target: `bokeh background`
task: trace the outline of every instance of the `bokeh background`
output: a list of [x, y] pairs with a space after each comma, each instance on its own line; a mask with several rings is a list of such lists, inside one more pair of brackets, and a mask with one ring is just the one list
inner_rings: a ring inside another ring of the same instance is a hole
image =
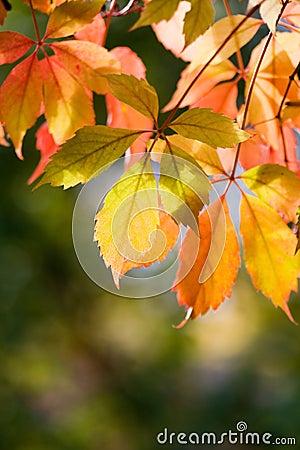
[[[34, 192], [26, 183], [39, 159], [35, 146], [34, 129], [26, 135], [23, 162], [17, 159], [12, 148], [0, 147], [0, 181], [1, 185], [0, 238], [0, 449], [7, 450], [152, 450], [162, 447], [155, 438], [166, 426], [170, 432], [223, 432], [236, 429], [236, 423], [241, 420], [247, 422], [249, 431], [274, 434], [279, 437], [296, 437], [300, 447], [300, 330], [267, 300], [255, 292], [243, 268], [240, 273], [232, 298], [224, 303], [217, 312], [191, 322], [183, 330], [175, 330], [172, 325], [180, 322], [185, 312], [178, 307], [173, 292], [151, 299], [135, 300], [116, 297], [95, 286], [82, 270], [76, 258], [72, 243], [71, 228], [72, 213], [78, 189], [66, 191], [46, 186]], [[149, 28], [126, 33], [136, 17], [113, 20], [108, 42], [109, 48], [119, 45], [129, 45], [145, 61], [149, 81], [158, 89], [162, 105], [168, 101], [184, 64], [177, 60], [158, 43]], [[32, 36], [32, 23], [27, 9], [19, 0], [13, 1], [13, 11], [4, 29], [16, 29]], [[291, 296], [290, 306], [296, 321], [300, 322], [299, 293]], [[102, 99], [95, 96], [98, 123], [105, 123], [105, 111]], [[243, 12], [245, 4], [232, 1], [232, 6]], [[46, 17], [39, 14], [40, 27], [46, 24]], [[3, 66], [1, 73], [2, 81], [9, 68]], [[217, 1], [217, 13], [223, 15], [222, 6]], [[178, 443], [168, 448], [183, 448]]]

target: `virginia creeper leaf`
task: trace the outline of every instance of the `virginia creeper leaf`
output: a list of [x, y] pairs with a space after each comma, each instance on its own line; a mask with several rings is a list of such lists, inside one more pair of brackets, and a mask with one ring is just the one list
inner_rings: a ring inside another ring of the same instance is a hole
[[33, 54], [14, 67], [2, 85], [0, 91], [0, 99], [1, 109], [0, 114], [2, 122], [5, 122], [7, 130], [15, 147], [18, 157], [22, 158], [22, 141], [27, 129], [33, 126], [40, 113], [40, 109], [42, 101], [42, 81], [40, 65], [35, 55]]
[[12, 63], [23, 56], [30, 48], [34, 43], [31, 39], [21, 34], [15, 32], [9, 31], [0, 32], [0, 65], [8, 63]]
[[173, 130], [187, 138], [199, 140], [215, 148], [218, 147], [231, 147], [238, 142], [246, 141], [249, 137], [249, 134], [244, 131], [239, 129], [237, 124], [230, 119], [220, 114], [214, 113], [209, 109], [205, 108], [193, 108], [183, 113], [168, 126], [173, 129]]
[[82, 85], [68, 72], [68, 68], [63, 65], [57, 54], [43, 60], [41, 62], [43, 68], [44, 84], [44, 93], [45, 115], [49, 126], [49, 130], [58, 144], [62, 143], [73, 136], [74, 132], [85, 125], [94, 125], [94, 112], [91, 95], [89, 95]]
[[100, 46], [104, 45], [106, 29], [105, 22], [103, 18], [102, 18], [100, 14], [99, 14], [97, 15], [96, 15], [91, 23], [87, 25], [82, 29], [76, 32], [75, 35], [76, 39], [87, 41], [95, 43]]
[[50, 162], [50, 158], [59, 148], [49, 131], [47, 122], [44, 122], [40, 127], [36, 133], [36, 149], [40, 151], [41, 155], [40, 160], [38, 164], [30, 178], [29, 177], [28, 184], [33, 183], [43, 172], [46, 166]]
[[175, 134], [175, 135], [168, 136], [168, 140], [173, 144], [189, 154], [198, 162], [207, 175], [226, 174], [226, 172], [223, 167], [217, 152], [214, 148], [208, 145], [193, 139], [189, 139], [183, 136]]
[[[151, 235], [158, 228], [159, 224], [158, 195], [156, 186], [156, 182], [148, 157], [144, 158], [130, 168], [113, 187], [106, 196], [104, 206], [99, 212], [96, 217], [95, 238], [100, 248], [100, 252], [104, 259], [106, 265], [111, 267], [116, 286], [119, 286], [119, 279], [124, 272], [123, 266], [126, 261], [131, 261], [135, 267], [157, 260], [157, 251], [152, 254], [153, 248], [153, 240], [151, 243]], [[135, 226], [131, 226], [133, 222]]]
[[270, 298], [275, 306], [282, 308], [292, 322], [293, 319], [287, 304], [291, 291], [297, 291], [298, 285], [297, 278], [300, 274], [300, 254], [294, 256], [294, 250], [296, 246], [296, 237], [275, 210], [267, 205], [261, 200], [247, 194], [243, 194], [241, 204], [241, 209], [240, 213], [241, 221], [240, 229], [244, 246], [244, 256], [246, 268], [252, 279], [254, 285], [256, 289], [261, 291], [266, 297]]
[[265, 164], [254, 168], [253, 168], [245, 172], [241, 175], [241, 178], [250, 190], [251, 190], [263, 201], [283, 215], [284, 219], [289, 222], [296, 220], [295, 212], [299, 203], [300, 187], [300, 180], [295, 173], [284, 167], [279, 165], [269, 164]]
[[65, 189], [74, 186], [79, 183], [84, 183], [104, 170], [108, 168], [107, 164], [112, 164], [115, 160], [121, 156], [132, 143], [142, 132], [123, 129], [114, 129], [100, 125], [81, 128], [77, 132], [75, 137], [67, 141], [57, 153], [51, 158], [51, 162], [46, 167], [44, 176], [38, 184], [37, 187], [49, 182], [52, 186], [58, 186], [63, 185]]
[[90, 23], [99, 11], [105, 2], [105, 0], [92, 0], [85, 2], [77, 1], [73, 0], [73, 1], [66, 2], [56, 7], [50, 16], [45, 35], [46, 38], [58, 38], [68, 36], [73, 34], [81, 29], [86, 25]]
[[80, 83], [85, 85], [89, 89], [97, 93], [102, 94], [106, 93], [108, 89], [107, 82], [103, 75], [120, 71], [120, 64], [114, 56], [104, 48], [92, 42], [76, 40], [71, 40], [67, 41], [54, 43], [51, 46], [62, 64], [64, 65], [68, 72], [72, 74]]
[[260, 14], [265, 23], [267, 24], [271, 32], [274, 34], [276, 33], [276, 24], [282, 8], [282, 3], [278, 0], [264, 0], [261, 5], [260, 8]]
[[[200, 65], [204, 65], [215, 53], [234, 29], [241, 23], [245, 16], [241, 15], [235, 15], [233, 16], [223, 18], [216, 22], [197, 40], [197, 44], [195, 50], [195, 54], [191, 64], [191, 70], [192, 70]], [[261, 25], [261, 21], [257, 19], [249, 17], [234, 34], [214, 59], [213, 59], [212, 64], [217, 64], [228, 58], [246, 44], [255, 34]]]
[[[49, 14], [51, 10], [51, 8], [55, 6], [56, 3], [59, 3], [59, 0], [32, 0], [32, 4], [33, 8], [42, 12], [46, 14]], [[30, 5], [30, 1], [28, 0], [22, 0], [23, 2], [29, 6]]]
[[183, 31], [185, 36], [185, 47], [186, 47], [196, 40], [198, 36], [202, 34], [212, 25], [214, 18], [214, 9], [211, 0], [189, 0], [191, 4], [191, 10], [186, 13], [184, 21], [184, 27]]
[[162, 155], [160, 163], [160, 171], [159, 186], [161, 199], [165, 209], [178, 223], [180, 222], [184, 225], [194, 228], [200, 211], [209, 200], [209, 193], [211, 186], [208, 179], [199, 167], [192, 164], [186, 159], [176, 156], [176, 153], [181, 155], [180, 149], [170, 144], [165, 147], [169, 152]]
[[158, 99], [156, 91], [146, 80], [137, 78], [131, 75], [123, 74], [117, 75], [108, 75], [107, 77], [111, 92], [117, 99], [129, 105], [150, 119], [156, 120], [159, 109]]
[[[203, 315], [211, 308], [216, 310], [226, 298], [230, 298], [233, 286], [235, 282], [240, 265], [239, 245], [236, 233], [230, 217], [228, 207], [225, 199], [223, 196], [220, 201], [212, 203], [199, 217], [199, 224], [200, 242], [198, 237], [192, 230], [188, 230], [181, 247], [179, 255], [180, 263], [173, 289], [177, 292], [178, 303], [184, 306], [188, 309], [193, 307], [192, 318], [196, 318], [199, 314]], [[215, 252], [210, 252], [210, 248], [213, 242], [217, 245], [221, 245], [221, 258], [218, 260], [214, 260]], [[203, 270], [207, 265], [211, 266], [211, 276], [203, 282], [199, 282]], [[189, 255], [199, 246], [196, 259], [191, 270], [187, 270], [190, 266]], [[222, 207], [225, 214], [225, 224], [219, 219]], [[224, 236], [226, 230], [225, 243]], [[215, 225], [213, 229], [213, 221]], [[182, 278], [186, 272], [186, 276]]]
[[180, 1], [181, 0], [168, 0], [167, 2], [164, 0], [152, 0], [147, 3], [144, 10], [141, 15], [139, 19], [132, 28], [132, 30], [143, 26], [150, 25], [153, 23], [157, 23], [163, 20], [168, 20], [172, 17], [176, 10]]

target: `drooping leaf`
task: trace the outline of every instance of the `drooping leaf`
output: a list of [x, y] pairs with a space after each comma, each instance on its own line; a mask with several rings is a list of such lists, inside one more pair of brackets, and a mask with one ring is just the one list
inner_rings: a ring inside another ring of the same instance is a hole
[[276, 33], [276, 24], [282, 8], [282, 3], [278, 0], [264, 0], [261, 5], [260, 8], [260, 12], [261, 16], [264, 21], [268, 26], [270, 31], [274, 34]]
[[294, 256], [294, 250], [296, 246], [296, 237], [276, 211], [261, 200], [247, 194], [243, 194], [241, 205], [241, 224], [240, 229], [244, 246], [244, 257], [247, 270], [256, 289], [261, 291], [266, 297], [270, 298], [275, 306], [279, 306], [287, 314], [291, 321], [294, 321], [287, 304], [291, 291], [297, 291], [298, 285], [297, 278], [300, 274], [300, 254]]
[[44, 80], [44, 95], [45, 115], [49, 126], [49, 130], [58, 144], [62, 143], [73, 136], [76, 130], [86, 125], [94, 125], [94, 112], [91, 95], [86, 90], [68, 71], [56, 54], [52, 56], [44, 59], [41, 62]]
[[[231, 33], [246, 17], [242, 15], [235, 15], [233, 16], [223, 18], [216, 22], [198, 39], [194, 57], [191, 64], [191, 70], [192, 70], [200, 65], [204, 65], [214, 55], [216, 51]], [[211, 64], [217, 64], [228, 58], [246, 44], [255, 34], [261, 25], [261, 21], [257, 19], [249, 17], [239, 28], [213, 60]]]
[[31, 39], [21, 34], [15, 32], [9, 31], [0, 32], [0, 65], [8, 63], [12, 63], [22, 57], [30, 48], [34, 43]]
[[52, 43], [51, 47], [59, 59], [60, 62], [72, 76], [89, 89], [100, 94], [105, 94], [108, 89], [107, 82], [103, 75], [119, 72], [120, 70], [120, 64], [114, 56], [104, 48], [92, 42], [76, 40], [69, 40], [67, 41]]
[[171, 143], [180, 148], [189, 154], [198, 161], [201, 167], [205, 172], [208, 175], [223, 174], [227, 174], [223, 167], [217, 152], [214, 148], [204, 143], [175, 134], [175, 135], [168, 136], [168, 139]]
[[40, 151], [41, 155], [40, 160], [37, 166], [28, 181], [28, 185], [32, 183], [43, 173], [45, 168], [50, 161], [50, 158], [59, 148], [49, 131], [47, 122], [44, 122], [40, 127], [36, 133], [36, 149]]
[[131, 75], [123, 74], [118, 75], [108, 75], [107, 77], [111, 92], [117, 99], [129, 105], [147, 117], [153, 120], [156, 120], [159, 109], [158, 99], [156, 91], [146, 80], [137, 78]]
[[153, 23], [157, 23], [163, 20], [168, 20], [172, 17], [176, 10], [180, 1], [181, 0], [168, 0], [167, 2], [164, 0], [150, 0], [146, 5], [144, 10], [141, 15], [139, 19], [132, 28], [132, 30], [143, 26], [150, 25]]
[[184, 28], [183, 30], [185, 38], [185, 47], [189, 46], [192, 43], [212, 25], [214, 18], [214, 8], [210, 0], [189, 0], [191, 4], [191, 10], [186, 13], [184, 21]]
[[271, 164], [265, 164], [253, 168], [245, 172], [241, 175], [241, 178], [250, 190], [251, 190], [263, 201], [283, 215], [284, 219], [289, 222], [296, 220], [295, 212], [299, 203], [300, 191], [300, 180], [295, 173], [282, 166]]
[[16, 152], [19, 158], [22, 158], [22, 141], [27, 129], [33, 126], [40, 113], [40, 109], [42, 101], [42, 81], [40, 65], [34, 53], [14, 67], [0, 88], [0, 102], [1, 106], [0, 113], [1, 122], [5, 122], [6, 128], [15, 147]]
[[51, 162], [46, 166], [45, 173], [43, 177], [36, 187], [49, 182], [52, 186], [64, 186], [65, 189], [74, 186], [79, 183], [84, 183], [93, 177], [99, 174], [102, 170], [106, 170], [113, 162], [121, 156], [132, 143], [142, 132], [123, 129], [113, 129], [105, 126], [97, 125], [98, 126], [85, 127], [76, 132], [75, 137], [66, 142], [58, 152], [51, 158]]
[[46, 38], [58, 38], [72, 35], [81, 29], [86, 25], [90, 23], [99, 11], [105, 2], [105, 0], [92, 0], [84, 2], [73, 0], [63, 3], [55, 8], [49, 19], [45, 35]]
[[124, 263], [128, 261], [132, 263], [131, 267], [138, 267], [155, 261], [164, 249], [153, 249], [153, 236], [159, 225], [158, 196], [156, 182], [149, 159], [145, 157], [130, 168], [113, 187], [106, 196], [104, 206], [96, 216], [95, 238], [100, 248], [100, 252], [104, 259], [106, 265], [111, 268], [116, 285], [118, 286], [120, 277], [124, 274]]
[[[229, 210], [224, 196], [219, 201], [212, 203], [199, 217], [199, 229], [200, 239], [192, 230], [188, 230], [181, 247], [179, 255], [180, 263], [173, 289], [177, 292], [178, 301], [180, 305], [184, 305], [187, 309], [192, 308], [192, 318], [196, 318], [199, 314], [203, 315], [211, 308], [216, 310], [226, 298], [230, 298], [233, 286], [235, 282], [240, 265], [239, 244], [235, 230], [229, 214]], [[194, 263], [191, 266], [191, 256], [194, 252], [196, 247], [197, 253]], [[208, 278], [203, 277], [203, 271], [207, 272]], [[202, 279], [206, 280], [204, 282], [198, 281]], [[223, 214], [225, 218], [220, 220]], [[210, 251], [212, 245], [214, 251]]]
[[183, 113], [169, 125], [171, 129], [184, 136], [191, 139], [195, 139], [205, 143], [215, 148], [218, 147], [230, 147], [239, 142], [245, 141], [249, 138], [249, 134], [239, 128], [238, 125], [228, 118], [220, 114], [214, 113], [210, 109], [204, 108], [193, 108]]
[[203, 207], [209, 200], [209, 193], [211, 186], [208, 179], [198, 165], [194, 165], [186, 158], [184, 159], [177, 155], [181, 154], [180, 149], [170, 143], [165, 147], [169, 150], [161, 155], [160, 166], [159, 191], [165, 209], [177, 222], [195, 229], [197, 226], [197, 220], [199, 213]]

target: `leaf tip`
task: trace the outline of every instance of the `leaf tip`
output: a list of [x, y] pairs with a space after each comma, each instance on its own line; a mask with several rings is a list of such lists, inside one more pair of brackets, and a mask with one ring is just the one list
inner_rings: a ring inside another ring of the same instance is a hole
[[184, 319], [177, 325], [173, 325], [172, 327], [176, 329], [180, 329], [184, 327], [187, 323], [191, 317], [191, 316], [193, 312], [193, 307], [189, 307], [186, 313], [186, 315]]

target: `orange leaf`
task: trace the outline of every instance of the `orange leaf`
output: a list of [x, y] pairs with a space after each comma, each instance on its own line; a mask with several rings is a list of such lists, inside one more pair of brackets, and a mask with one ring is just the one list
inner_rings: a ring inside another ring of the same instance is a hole
[[23, 35], [15, 32], [8, 31], [0, 32], [0, 65], [8, 63], [12, 63], [22, 57], [30, 48], [35, 42]]
[[[126, 104], [120, 101], [110, 94], [106, 94], [107, 113], [108, 113], [107, 125], [116, 128], [123, 128], [134, 129], [138, 128], [146, 130], [151, 130], [153, 126], [153, 121]], [[133, 75], [140, 79], [145, 79], [146, 75], [146, 69], [141, 59], [128, 47], [116, 47], [110, 53], [120, 62], [122, 74]], [[145, 133], [134, 142], [131, 147], [131, 154], [142, 153], [145, 151], [146, 143], [153, 132]]]
[[296, 2], [290, 2], [292, 3], [288, 3], [285, 8], [282, 17], [282, 19], [286, 19], [288, 21], [292, 24], [298, 26], [296, 27], [300, 27], [300, 4], [294, 3]]
[[2, 2], [0, 2], [0, 25], [4, 25], [3, 24], [7, 15], [7, 10], [4, 6]]
[[79, 83], [92, 90], [100, 94], [103, 94], [107, 92], [107, 82], [103, 76], [104, 74], [115, 73], [120, 71], [120, 64], [116, 58], [104, 48], [92, 42], [77, 40], [69, 40], [67, 41], [53, 43], [51, 46], [61, 63], [72, 76], [77, 79]]
[[36, 119], [39, 115], [42, 101], [42, 80], [40, 66], [35, 54], [33, 54], [14, 67], [6, 79], [1, 87], [0, 93], [1, 113], [1, 121], [5, 122], [6, 128], [12, 140], [19, 158], [22, 158], [22, 141], [27, 129], [34, 125]]
[[[180, 263], [173, 290], [177, 291], [177, 296], [179, 304], [185, 306], [187, 310], [193, 307], [192, 318], [196, 318], [199, 314], [203, 315], [211, 308], [216, 310], [226, 297], [231, 297], [232, 288], [235, 282], [240, 264], [239, 246], [235, 230], [229, 214], [227, 203], [224, 197], [220, 201], [212, 203], [207, 210], [202, 213], [199, 217], [199, 224], [200, 242], [198, 242], [198, 237], [191, 229], [187, 231], [179, 255]], [[190, 264], [190, 257], [198, 246], [199, 243], [199, 250], [195, 261], [190, 271], [187, 269]], [[203, 278], [203, 273], [208, 269], [211, 274], [204, 282], [199, 282], [199, 279]], [[223, 211], [225, 215], [225, 223], [220, 218]], [[220, 259], [216, 258], [216, 254], [221, 255]], [[184, 279], [183, 277], [186, 272], [188, 272]], [[213, 251], [209, 250], [213, 247]]]
[[46, 58], [41, 61], [44, 79], [44, 93], [45, 115], [48, 122], [50, 132], [53, 136], [56, 142], [59, 144], [72, 137], [76, 130], [86, 125], [94, 125], [94, 113], [91, 95], [84, 88], [69, 72], [58, 57], [55, 55]]
[[[49, 14], [51, 10], [52, 4], [53, 2], [49, 0], [32, 0], [32, 4], [33, 8], [42, 12], [46, 14]], [[21, 0], [28, 5], [30, 4], [29, 0]]]
[[100, 46], [103, 46], [105, 40], [105, 36], [106, 28], [104, 19], [98, 14], [98, 15], [94, 17], [93, 21], [85, 27], [79, 31], [78, 30], [75, 34], [76, 39], [92, 42]]
[[36, 168], [31, 176], [28, 181], [28, 185], [32, 183], [43, 173], [44, 169], [50, 160], [50, 156], [54, 154], [58, 150], [59, 146], [55, 142], [52, 135], [49, 132], [48, 125], [45, 121], [40, 127], [36, 133], [36, 149], [41, 152], [41, 157], [39, 162]]
[[244, 246], [244, 258], [247, 270], [256, 289], [261, 291], [266, 297], [270, 298], [275, 306], [279, 306], [287, 315], [291, 321], [294, 321], [287, 304], [291, 291], [297, 291], [298, 287], [297, 279], [300, 275], [300, 254], [294, 256], [297, 240], [291, 229], [285, 223], [275, 210], [259, 199], [243, 193], [241, 204], [241, 223], [240, 228]]
[[194, 106], [202, 108], [212, 108], [213, 112], [221, 113], [233, 119], [235, 119], [237, 115], [237, 107], [236, 103], [238, 94], [238, 89], [236, 81], [229, 82], [223, 83], [213, 87], [206, 95], [195, 102]]

